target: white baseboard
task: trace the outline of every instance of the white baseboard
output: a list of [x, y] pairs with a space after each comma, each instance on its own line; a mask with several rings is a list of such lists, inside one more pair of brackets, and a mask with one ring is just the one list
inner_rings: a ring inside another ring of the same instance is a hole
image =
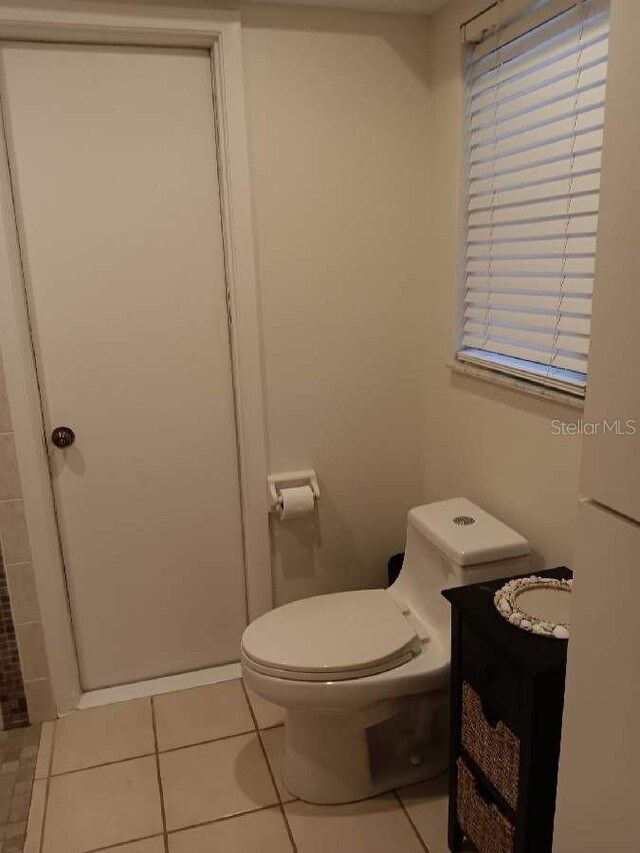
[[240, 663], [232, 663], [206, 669], [122, 685], [85, 692], [80, 698], [77, 708], [80, 710], [138, 698], [147, 697], [240, 678], [241, 672]]

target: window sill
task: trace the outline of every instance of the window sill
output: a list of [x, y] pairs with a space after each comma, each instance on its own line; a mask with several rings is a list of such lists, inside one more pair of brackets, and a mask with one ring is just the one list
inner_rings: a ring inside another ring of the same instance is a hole
[[528, 381], [509, 376], [492, 369], [455, 360], [447, 363], [447, 367], [454, 373], [483, 380], [524, 394], [564, 405], [572, 409], [580, 411], [584, 410], [584, 399], [553, 389], [547, 388]]

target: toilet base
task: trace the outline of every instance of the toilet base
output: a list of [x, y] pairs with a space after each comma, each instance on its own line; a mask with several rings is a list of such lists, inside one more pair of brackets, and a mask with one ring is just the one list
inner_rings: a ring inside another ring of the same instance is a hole
[[392, 700], [345, 714], [288, 708], [285, 726], [285, 750], [283, 773], [286, 786], [298, 798], [315, 804], [338, 804], [366, 799], [386, 791], [436, 777], [448, 767], [448, 752], [446, 732], [446, 690]]

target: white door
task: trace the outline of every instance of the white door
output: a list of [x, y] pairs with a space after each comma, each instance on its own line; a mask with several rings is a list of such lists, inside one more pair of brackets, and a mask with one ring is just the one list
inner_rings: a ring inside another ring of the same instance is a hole
[[[247, 620], [240, 504], [210, 61], [206, 51], [90, 46], [6, 44], [1, 47], [4, 103], [15, 202], [21, 230], [21, 247], [34, 347], [36, 353], [57, 512], [82, 681], [85, 690], [238, 660], [239, 639]], [[48, 437], [56, 426], [71, 426], [77, 439], [69, 449], [56, 449]]]

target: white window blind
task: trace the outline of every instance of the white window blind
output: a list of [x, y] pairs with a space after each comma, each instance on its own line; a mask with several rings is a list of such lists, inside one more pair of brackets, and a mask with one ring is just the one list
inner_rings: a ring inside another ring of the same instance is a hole
[[458, 358], [580, 396], [584, 395], [587, 377], [603, 133], [608, 42], [608, 4], [602, 0], [540, 0], [526, 5], [520, 0], [505, 0], [492, 7], [489, 27], [474, 21], [478, 42], [468, 49], [466, 163], [466, 227], [462, 332]]

